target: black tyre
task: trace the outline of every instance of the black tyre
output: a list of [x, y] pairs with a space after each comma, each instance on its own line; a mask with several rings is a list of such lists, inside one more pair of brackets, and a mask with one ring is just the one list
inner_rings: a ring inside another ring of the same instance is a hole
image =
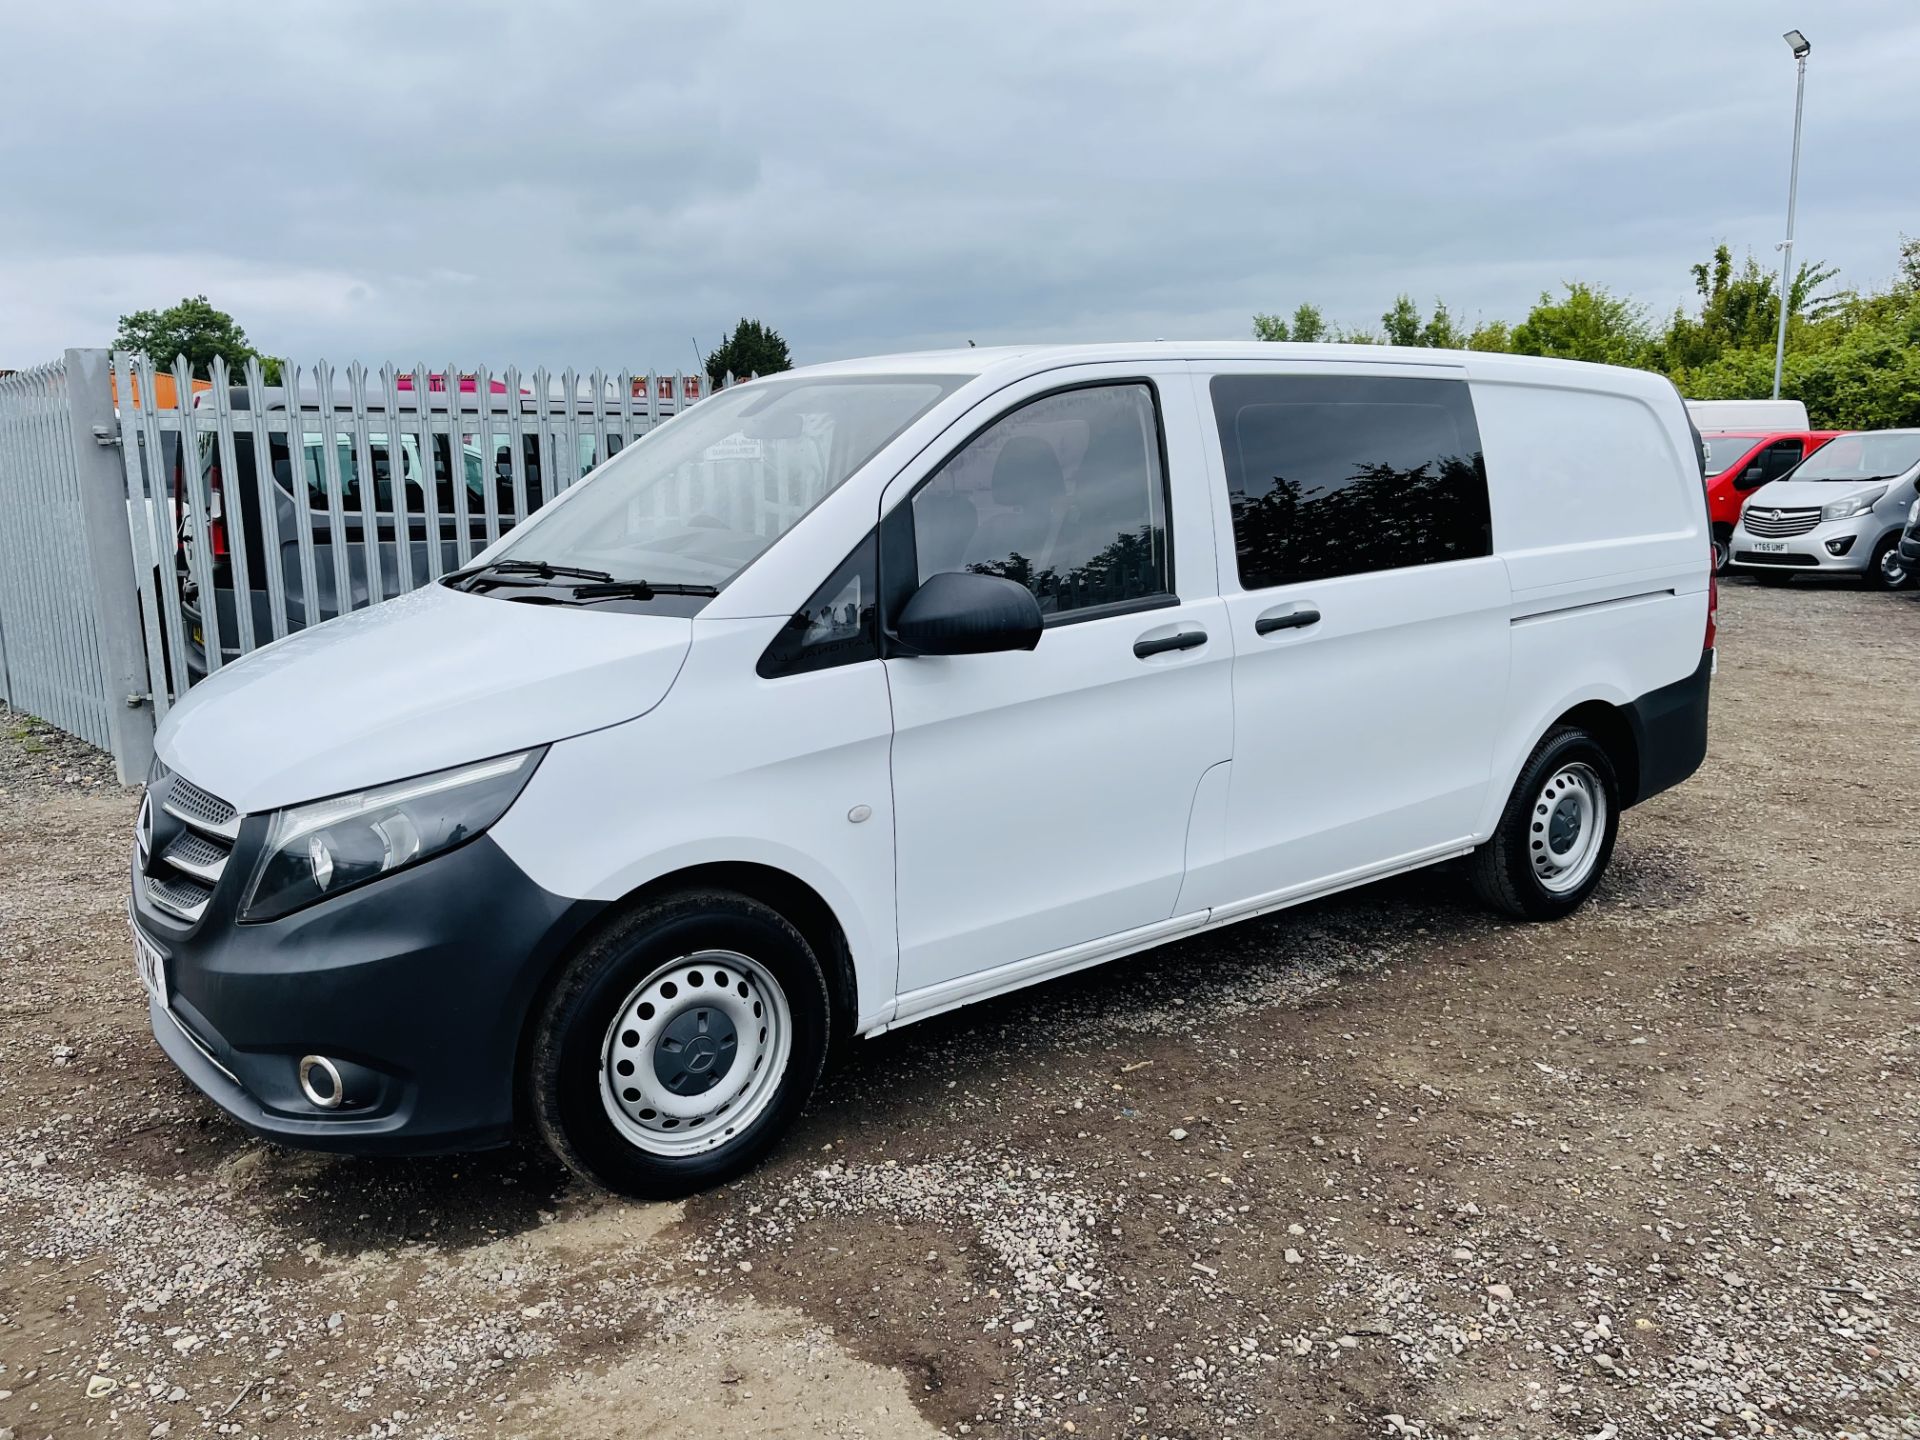
[[1912, 584], [1914, 579], [1911, 567], [1899, 551], [1899, 535], [1895, 533], [1884, 537], [1875, 548], [1863, 578], [1868, 589], [1901, 590]]
[[1585, 730], [1559, 725], [1547, 732], [1523, 767], [1492, 837], [1472, 854], [1468, 864], [1476, 891], [1490, 906], [1528, 921], [1557, 919], [1576, 909], [1599, 883], [1615, 844], [1620, 810], [1618, 779], [1607, 753]]
[[1796, 577], [1791, 571], [1765, 569], [1749, 571], [1762, 586], [1783, 587], [1791, 584]]
[[565, 1163], [597, 1186], [638, 1198], [674, 1198], [721, 1183], [754, 1166], [798, 1116], [817, 1082], [830, 1040], [830, 1005], [820, 963], [800, 933], [770, 907], [732, 892], [712, 891], [669, 896], [627, 912], [599, 931], [576, 953], [541, 1011], [530, 1053], [529, 1089], [534, 1120], [544, 1140]]
[[1711, 542], [1712, 564], [1714, 575], [1726, 575], [1730, 568], [1730, 532], [1722, 533], [1717, 527]]

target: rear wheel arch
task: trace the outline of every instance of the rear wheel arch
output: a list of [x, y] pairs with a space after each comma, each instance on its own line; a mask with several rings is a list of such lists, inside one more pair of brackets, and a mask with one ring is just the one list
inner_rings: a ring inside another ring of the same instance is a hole
[[1640, 741], [1629, 709], [1596, 699], [1583, 702], [1567, 710], [1544, 728], [1543, 735], [1559, 725], [1577, 728], [1589, 733], [1606, 753], [1613, 766], [1623, 808], [1634, 804], [1639, 797], [1640, 773]]

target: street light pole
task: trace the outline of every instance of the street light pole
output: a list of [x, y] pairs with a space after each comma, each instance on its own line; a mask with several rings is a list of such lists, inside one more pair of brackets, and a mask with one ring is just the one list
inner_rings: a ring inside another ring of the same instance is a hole
[[1779, 322], [1772, 392], [1772, 397], [1778, 400], [1780, 393], [1789, 310], [1794, 228], [1806, 68], [1811, 45], [1799, 30], [1790, 30], [1783, 37], [1791, 47], [1797, 63], [1796, 97], [1786, 234], [1782, 248], [1783, 256], [1779, 289]]

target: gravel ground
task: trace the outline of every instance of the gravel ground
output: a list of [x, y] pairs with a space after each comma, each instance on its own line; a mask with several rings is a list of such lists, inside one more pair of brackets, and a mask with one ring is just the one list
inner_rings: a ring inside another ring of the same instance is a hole
[[0, 718], [0, 1440], [81, 1434], [301, 1436], [604, 1435], [1581, 1436], [1920, 1435], [1920, 671], [1920, 600], [1834, 588], [1763, 589], [1725, 586], [1711, 760], [1692, 782], [1631, 812], [1607, 884], [1575, 919], [1547, 928], [1502, 924], [1475, 910], [1445, 869], [1389, 882], [939, 1018], [858, 1047], [778, 1156], [754, 1177], [680, 1206], [630, 1206], [584, 1190], [532, 1148], [405, 1163], [314, 1158], [250, 1142], [174, 1074], [148, 1035], [124, 936], [125, 849], [136, 802], [97, 753], [4, 711]]

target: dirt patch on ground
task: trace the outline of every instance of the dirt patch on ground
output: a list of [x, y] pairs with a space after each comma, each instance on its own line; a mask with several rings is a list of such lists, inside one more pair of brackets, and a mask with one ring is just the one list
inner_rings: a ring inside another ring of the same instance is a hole
[[148, 1036], [125, 948], [125, 851], [136, 800], [95, 753], [0, 711], [0, 1400], [0, 1435], [798, 1435], [1903, 1435], [1920, 1424], [1920, 600], [1823, 586], [1774, 591], [1726, 586], [1711, 760], [1693, 782], [1630, 813], [1608, 883], [1581, 914], [1555, 927], [1509, 926], [1474, 909], [1453, 873], [1433, 870], [1154, 952], [858, 1045], [775, 1160], [748, 1180], [679, 1207], [628, 1206], [582, 1190], [536, 1150], [384, 1164], [297, 1155], [247, 1141], [173, 1072]]

